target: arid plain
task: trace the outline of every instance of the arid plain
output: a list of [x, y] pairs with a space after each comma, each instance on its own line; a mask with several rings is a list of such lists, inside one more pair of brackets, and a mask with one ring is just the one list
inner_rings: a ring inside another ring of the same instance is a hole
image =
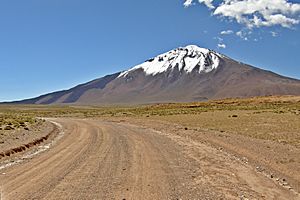
[[299, 199], [300, 187], [300, 96], [270, 96], [245, 99], [229, 99], [195, 103], [181, 103], [105, 107], [69, 105], [65, 106], [19, 105], [15, 106], [0, 105], [0, 175], [1, 199], [8, 199]]

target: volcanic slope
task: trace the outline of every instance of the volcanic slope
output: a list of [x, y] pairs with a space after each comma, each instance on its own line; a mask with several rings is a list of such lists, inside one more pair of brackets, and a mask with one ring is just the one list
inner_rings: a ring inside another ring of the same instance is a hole
[[245, 64], [236, 61], [214, 51], [193, 45], [178, 48], [162, 54], [148, 60], [147, 61], [128, 70], [103, 77], [67, 90], [44, 95], [36, 98], [15, 102], [13, 103], [28, 104], [56, 104], [65, 103], [88, 104], [134, 104], [147, 103], [170, 102], [186, 102], [235, 97], [244, 97], [274, 95], [300, 95], [300, 80], [289, 78]]

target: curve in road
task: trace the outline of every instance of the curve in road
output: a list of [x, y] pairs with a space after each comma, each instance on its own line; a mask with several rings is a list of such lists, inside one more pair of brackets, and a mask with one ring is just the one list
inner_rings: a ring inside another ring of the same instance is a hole
[[234, 199], [243, 197], [264, 198], [282, 198], [297, 199], [295, 195], [278, 186], [274, 183], [259, 175], [251, 169], [230, 159], [225, 155], [204, 144], [200, 144], [170, 135], [163, 134], [144, 128], [123, 123], [106, 122], [94, 120], [56, 119], [64, 128], [65, 136], [50, 150], [23, 163], [1, 171], [1, 199], [123, 199], [219, 199], [223, 198]]

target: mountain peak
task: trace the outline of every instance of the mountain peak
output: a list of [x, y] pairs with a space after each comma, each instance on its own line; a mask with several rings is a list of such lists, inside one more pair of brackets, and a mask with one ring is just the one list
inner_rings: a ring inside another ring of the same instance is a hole
[[206, 53], [210, 51], [209, 49], [203, 48], [196, 45], [188, 45], [185, 47], [178, 47], [182, 49], [182, 48], [188, 50], [188, 51], [192, 51], [205, 52]]
[[180, 47], [159, 55], [155, 57], [148, 60], [147, 61], [121, 73], [118, 77], [123, 77], [127, 76], [131, 72], [140, 69], [144, 71], [146, 75], [150, 75], [154, 76], [158, 74], [166, 72], [170, 70], [178, 69], [179, 71], [183, 71], [187, 73], [190, 73], [194, 71], [198, 73], [208, 73], [219, 67], [221, 55], [211, 50], [199, 47], [195, 45], [189, 45], [185, 47]]
[[34, 98], [11, 103], [26, 104], [59, 104], [64, 103], [87, 104], [130, 104], [172, 102], [190, 102], [221, 98], [244, 97], [275, 95], [300, 95], [300, 80], [291, 79], [280, 75], [244, 64], [211, 50], [199, 47], [195, 45], [189, 45], [185, 47], [180, 47], [159, 55], [144, 62], [124, 72], [119, 72], [79, 85], [68, 90], [51, 93]]

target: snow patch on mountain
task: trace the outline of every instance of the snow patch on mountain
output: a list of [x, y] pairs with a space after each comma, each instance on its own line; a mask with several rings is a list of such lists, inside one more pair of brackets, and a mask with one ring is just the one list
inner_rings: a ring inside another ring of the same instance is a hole
[[178, 68], [179, 71], [185, 71], [186, 73], [190, 73], [195, 70], [199, 73], [207, 73], [212, 71], [218, 67], [220, 63], [220, 58], [223, 56], [211, 50], [199, 47], [195, 45], [189, 45], [189, 46], [177, 48], [166, 53], [157, 56], [157, 57], [150, 59], [145, 62], [130, 69], [121, 73], [118, 77], [125, 77], [131, 72], [136, 70], [141, 69], [148, 75], [155, 75], [166, 72], [168, 70]]

